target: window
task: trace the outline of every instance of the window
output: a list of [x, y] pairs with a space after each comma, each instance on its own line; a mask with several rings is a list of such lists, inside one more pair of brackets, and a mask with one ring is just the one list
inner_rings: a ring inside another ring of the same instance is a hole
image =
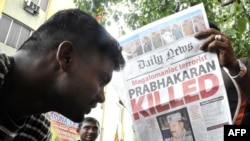
[[0, 18], [0, 42], [1, 42], [12, 47], [17, 49], [23, 44], [25, 40], [29, 38], [32, 32], [32, 30], [24, 26], [18, 22], [5, 15], [2, 15]]
[[9, 30], [9, 33], [7, 39], [6, 44], [13, 47], [16, 47], [18, 39], [19, 35], [20, 37], [21, 26], [14, 22], [12, 22], [12, 24]]
[[0, 34], [1, 32], [0, 37], [0, 42], [6, 43], [5, 42], [5, 40], [8, 33], [8, 31], [10, 27], [11, 23], [11, 19], [3, 15], [2, 16], [0, 19]]

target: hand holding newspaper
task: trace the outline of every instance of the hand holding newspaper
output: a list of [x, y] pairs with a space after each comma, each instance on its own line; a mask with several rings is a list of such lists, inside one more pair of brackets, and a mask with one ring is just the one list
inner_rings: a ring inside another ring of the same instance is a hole
[[198, 48], [202, 41], [193, 37], [195, 33], [204, 29], [208, 28], [208, 23], [203, 4], [202, 3], [147, 25], [135, 31], [131, 34], [123, 37], [119, 40], [123, 48], [124, 56], [127, 60], [127, 65], [123, 72], [127, 97], [126, 98], [134, 125], [140, 141], [170, 141], [174, 139], [189, 141], [223, 141], [223, 125], [232, 123], [229, 106], [219, 63], [215, 53], [203, 52]]

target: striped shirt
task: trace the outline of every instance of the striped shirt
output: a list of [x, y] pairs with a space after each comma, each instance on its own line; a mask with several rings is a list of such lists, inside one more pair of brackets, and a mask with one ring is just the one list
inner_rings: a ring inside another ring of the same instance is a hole
[[8, 84], [12, 81], [11, 76], [12, 72], [11, 71], [14, 64], [14, 59], [10, 57], [7, 57], [4, 53], [0, 52], [0, 141], [45, 141], [49, 140], [50, 134], [50, 122], [48, 118], [47, 119], [46, 114], [32, 115], [27, 117], [22, 121], [20, 121], [17, 123], [12, 120], [8, 114], [6, 106], [6, 96], [8, 93]]

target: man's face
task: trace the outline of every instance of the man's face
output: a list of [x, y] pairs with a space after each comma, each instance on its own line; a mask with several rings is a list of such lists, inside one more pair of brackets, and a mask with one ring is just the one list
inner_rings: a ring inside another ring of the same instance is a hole
[[58, 111], [75, 122], [79, 122], [83, 120], [84, 114], [88, 114], [91, 110], [91, 108], [95, 108], [98, 102], [102, 104], [105, 100], [104, 91], [104, 87], [108, 84], [112, 77], [114, 66], [113, 62], [107, 57], [99, 53], [96, 53], [87, 58], [80, 56], [73, 58], [69, 70], [64, 74], [59, 82], [60, 84], [60, 94], [61, 94], [59, 99], [63, 105], [61, 105], [62, 108]]
[[82, 125], [80, 131], [79, 129], [79, 133], [81, 140], [82, 141], [94, 141], [96, 140], [98, 136], [100, 131], [99, 132], [99, 127], [97, 123], [96, 124], [91, 122], [84, 122]]
[[170, 130], [171, 133], [174, 138], [178, 138], [182, 136], [184, 129], [184, 123], [179, 121], [171, 121], [173, 122], [169, 122], [169, 126]]

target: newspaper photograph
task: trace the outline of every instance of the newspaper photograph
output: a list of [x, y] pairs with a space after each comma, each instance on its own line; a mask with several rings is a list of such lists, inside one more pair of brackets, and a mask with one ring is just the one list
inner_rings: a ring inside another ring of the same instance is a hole
[[161, 19], [138, 29], [132, 33], [119, 39], [126, 62], [126, 66], [122, 72], [124, 80], [126, 93], [126, 103], [131, 115], [136, 132], [140, 141], [172, 141], [178, 138], [181, 141], [223, 141], [223, 128], [225, 124], [232, 124], [231, 116], [228, 101], [219, 63], [216, 53], [200, 51], [199, 46], [203, 41], [194, 38], [194, 34], [209, 27], [206, 13], [202, 3], [190, 8]]

